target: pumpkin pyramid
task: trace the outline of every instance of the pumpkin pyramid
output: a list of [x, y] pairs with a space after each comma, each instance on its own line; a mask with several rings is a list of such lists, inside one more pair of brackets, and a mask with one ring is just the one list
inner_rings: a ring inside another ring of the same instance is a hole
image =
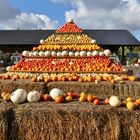
[[61, 29], [56, 30], [56, 32], [48, 37], [47, 39], [43, 40], [41, 40], [41, 44], [37, 47], [34, 47], [33, 50], [44, 50], [42, 51], [49, 50], [60, 50], [58, 51], [67, 50], [73, 50], [71, 51], [80, 50], [96, 50], [100, 51], [103, 49], [97, 45], [95, 40], [90, 37], [86, 34], [84, 34], [82, 29], [77, 26], [73, 21], [74, 20], [70, 20], [70, 21], [60, 28]]
[[[119, 74], [125, 73], [124, 72], [124, 68], [120, 65], [113, 62], [109, 57], [111, 53], [109, 50], [104, 50], [99, 46], [97, 45], [95, 40], [90, 37], [86, 34], [84, 34], [83, 30], [76, 25], [73, 21], [74, 20], [71, 20], [63, 26], [54, 33], [44, 40], [40, 40], [40, 44], [41, 43], [38, 47], [34, 47], [32, 51], [25, 51], [22, 53], [25, 58], [24, 58], [19, 62], [11, 67], [8, 67], [8, 72], [10, 76], [17, 75], [21, 78], [25, 78], [26, 77], [31, 78], [39, 76], [43, 77], [38, 79], [42, 79], [46, 82], [49, 78], [52, 81], [57, 81], [55, 80], [62, 81], [60, 80], [65, 81], [65, 80], [72, 81], [89, 81], [96, 80], [95, 76], [96, 77], [99, 76], [98, 80], [100, 80], [103, 78], [101, 78], [103, 74], [107, 75], [111, 74], [111, 77], [117, 78], [120, 76], [116, 75], [112, 75], [112, 73]], [[91, 78], [83, 79], [85, 80], [82, 79], [88, 76]], [[75, 77], [74, 79], [73, 77], [73, 72]], [[47, 77], [47, 80], [44, 79]], [[124, 77], [126, 78], [126, 74]]]
[[76, 25], [71, 18], [68, 22], [69, 23], [64, 24], [62, 27], [57, 30], [56, 29], [56, 33], [73, 33], [74, 32], [81, 33], [84, 31]]

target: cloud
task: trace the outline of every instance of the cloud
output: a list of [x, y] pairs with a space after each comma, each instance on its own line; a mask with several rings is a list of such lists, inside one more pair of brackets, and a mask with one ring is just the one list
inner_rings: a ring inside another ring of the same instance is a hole
[[[28, 13], [22, 13], [18, 15], [15, 15], [15, 18], [6, 20], [7, 21], [3, 21], [3, 28], [8, 29], [13, 29], [17, 28], [24, 29], [53, 29], [57, 26], [58, 22], [56, 21], [52, 21], [45, 15], [41, 15], [32, 13], [26, 14]], [[2, 26], [2, 23], [1, 24]]]
[[8, 0], [0, 0], [0, 10], [1, 8], [0, 17], [0, 29], [18, 29], [16, 28], [25, 29], [55, 29], [57, 27], [58, 23], [57, 21], [51, 20], [48, 16], [44, 15], [37, 14], [33, 13], [24, 13], [20, 11], [17, 7], [13, 7]]
[[15, 18], [13, 17], [17, 14], [20, 14], [20, 12], [18, 8], [14, 7], [10, 4], [8, 0], [0, 0], [0, 22], [3, 20], [10, 19], [11, 18]]
[[[128, 29], [132, 31], [136, 31], [136, 30], [140, 29], [140, 2], [137, 0], [94, 0], [79, 0], [81, 1], [75, 0], [71, 0], [71, 2], [73, 9], [70, 10], [65, 12], [65, 17], [67, 21], [70, 18], [74, 18], [75, 22], [80, 26], [84, 28], [92, 28], [96, 29], [107, 28], [119, 28], [119, 29], [123, 28]], [[56, 1], [58, 0], [54, 0]]]

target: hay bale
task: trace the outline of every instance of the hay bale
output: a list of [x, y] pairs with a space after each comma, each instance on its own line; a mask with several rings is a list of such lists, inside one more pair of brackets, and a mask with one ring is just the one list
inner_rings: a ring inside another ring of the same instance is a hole
[[27, 92], [34, 90], [36, 90], [40, 92], [44, 93], [46, 88], [46, 84], [43, 82], [31, 82], [31, 80], [21, 79], [23, 80], [18, 80], [14, 81], [10, 80], [0, 80], [0, 92], [4, 92], [3, 91], [12, 93], [13, 91], [19, 88], [25, 89]]
[[118, 83], [114, 84], [110, 84], [112, 83], [102, 81], [97, 84], [96, 84], [93, 82], [82, 82], [84, 83], [78, 82], [50, 82], [47, 84], [47, 88], [48, 92], [53, 88], [57, 87], [65, 91], [66, 92], [68, 91], [80, 93], [83, 91], [90, 94], [94, 94], [99, 96], [99, 97], [103, 98], [107, 97], [111, 95], [115, 95], [123, 97], [127, 97], [129, 96], [136, 97], [140, 97], [140, 83], [139, 81], [133, 82], [129, 82], [129, 81], [123, 84]]
[[0, 130], [0, 139], [3, 140], [6, 138], [5, 135], [5, 124], [4, 126], [5, 122], [4, 124], [5, 121], [3, 113], [4, 111], [5, 110], [3, 105], [2, 104], [1, 102], [0, 113], [0, 127], [1, 125]]
[[3, 140], [7, 140], [11, 139], [14, 135], [12, 132], [12, 127], [13, 129], [12, 122], [14, 120], [16, 119], [14, 118], [13, 117], [13, 113], [12, 109], [13, 110], [12, 108], [13, 104], [11, 103], [7, 104], [7, 102], [4, 102], [0, 103], [0, 127], [1, 125], [0, 130], [0, 139]]
[[11, 81], [13, 80], [0, 80], [0, 92], [6, 91], [11, 93], [15, 90], [19, 88], [22, 88], [28, 91], [28, 92], [32, 90], [36, 90], [42, 93], [49, 93], [49, 91], [53, 88], [59, 88], [65, 91], [66, 92], [70, 91], [79, 93], [84, 92], [91, 94], [97, 95], [102, 98], [109, 97], [107, 96], [113, 95], [117, 95], [122, 97], [126, 97], [130, 96], [135, 97], [140, 97], [140, 81], [136, 82], [126, 82], [125, 84], [115, 83], [117, 84], [112, 84], [109, 82], [102, 81], [97, 84], [93, 82], [50, 82], [47, 84], [43, 82], [31, 82], [31, 80], [27, 80], [23, 79], [24, 80]]
[[[38, 140], [38, 139], [42, 140], [46, 139], [57, 140], [55, 139], [62, 140], [66, 140], [64, 139], [71, 140], [98, 140], [102, 139], [106, 140], [137, 139], [140, 134], [140, 110], [133, 111], [129, 111], [125, 108], [113, 108], [109, 106], [102, 105], [98, 106], [95, 106], [89, 103], [81, 103], [74, 101], [69, 103], [57, 104], [47, 101], [49, 102], [31, 103], [27, 103], [19, 105], [13, 105], [9, 108], [5, 109], [5, 114], [3, 119], [1, 117], [0, 124], [4, 123], [7, 127], [4, 127], [4, 134], [0, 128], [0, 133], [5, 135], [1, 138], [3, 139], [26, 140]], [[2, 116], [3, 112], [0, 112], [0, 116]]]

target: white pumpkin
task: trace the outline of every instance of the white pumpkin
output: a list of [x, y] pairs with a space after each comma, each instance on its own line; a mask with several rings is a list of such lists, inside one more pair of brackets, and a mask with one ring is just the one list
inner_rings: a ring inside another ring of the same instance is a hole
[[69, 52], [69, 56], [74, 56], [74, 53], [73, 52]]
[[29, 56], [29, 51], [23, 51], [22, 54], [24, 56]]
[[105, 49], [107, 50], [104, 50], [104, 54], [109, 57], [111, 55], [111, 51], [109, 49]]
[[29, 102], [38, 102], [40, 99], [41, 94], [39, 92], [35, 91], [30, 91], [27, 96], [28, 103]]
[[39, 54], [36, 50], [34, 53], [33, 51], [33, 56], [39, 56]]
[[91, 43], [95, 44], [96, 42], [97, 41], [93, 39], [92, 41], [91, 39]]
[[61, 52], [57, 52], [57, 56], [60, 57], [62, 56]]
[[51, 54], [53, 57], [57, 56], [57, 53], [54, 51], [52, 51]]
[[34, 56], [32, 52], [29, 52], [29, 56]]
[[42, 51], [40, 51], [39, 54], [39, 56], [43, 57], [44, 55], [45, 57], [45, 53]]
[[104, 52], [99, 52], [99, 56], [105, 56]]
[[54, 99], [59, 96], [63, 96], [64, 94], [64, 93], [61, 89], [55, 88], [53, 88], [50, 92], [50, 97], [51, 95], [52, 99], [56, 100]]
[[92, 54], [89, 50], [87, 53], [87, 56], [92, 56]]
[[44, 40], [42, 38], [40, 41], [40, 44], [43, 44], [44, 42]]
[[44, 77], [41, 75], [40, 74], [37, 78], [37, 81], [40, 82], [44, 80]]
[[66, 51], [62, 51], [62, 56], [64, 57], [68, 56], [68, 52]]
[[121, 105], [121, 101], [118, 96], [113, 96], [115, 95], [111, 96], [109, 100], [109, 104], [113, 107], [119, 107]]
[[99, 55], [97, 51], [93, 51], [92, 54], [94, 56], [98, 56]]
[[8, 71], [12, 69], [12, 67], [11, 66], [7, 66], [6, 70]]
[[75, 52], [75, 54], [73, 54], [77, 57], [81, 55], [80, 54], [79, 52]]
[[22, 89], [18, 89], [12, 93], [10, 97], [11, 101], [16, 104], [19, 104], [25, 102], [27, 98], [27, 94], [26, 90]]
[[73, 19], [69, 19], [68, 22], [71, 22], [69, 23], [73, 22]]
[[80, 54], [81, 57], [86, 56], [86, 52], [85, 51], [81, 51]]
[[123, 68], [123, 71], [126, 72], [128, 70], [125, 68]]
[[51, 56], [51, 52], [49, 51], [45, 51], [45, 55], [46, 57], [50, 57]]

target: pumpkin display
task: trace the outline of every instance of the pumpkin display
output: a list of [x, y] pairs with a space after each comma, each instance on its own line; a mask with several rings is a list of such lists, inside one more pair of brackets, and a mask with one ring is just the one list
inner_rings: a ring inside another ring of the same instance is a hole
[[61, 52], [57, 52], [57, 56], [60, 57], [62, 56]]
[[71, 43], [68, 43], [64, 45], [65, 41], [64, 43], [58, 43], [60, 44], [54, 43], [55, 44], [51, 43], [50, 44], [48, 43], [44, 44], [39, 46], [40, 47], [35, 47], [34, 46], [33, 51], [41, 51], [39, 50], [47, 51], [47, 50], [51, 51], [54, 50], [52, 51], [57, 50], [63, 50], [61, 51], [66, 50], [66, 51], [68, 50], [75, 51], [79, 51], [83, 50], [88, 51], [96, 50], [101, 51], [103, 50], [101, 47], [96, 44], [89, 44], [85, 42], [85, 44], [83, 43], [84, 44], [76, 43], [72, 43], [73, 42], [74, 42], [72, 39]]
[[42, 51], [40, 51], [39, 54], [39, 56], [43, 57], [44, 55], [45, 57], [45, 53]]
[[76, 51], [74, 55], [77, 57], [81, 56], [80, 55], [80, 53]]
[[[123, 76], [129, 71], [121, 65], [116, 63], [110, 59], [111, 51], [108, 49], [105, 50], [97, 44], [95, 39], [90, 37], [89, 35], [83, 32], [83, 30], [76, 25], [73, 20], [69, 20], [65, 25], [61, 27], [54, 33], [45, 39], [40, 39], [40, 45], [36, 47], [33, 47], [32, 51], [23, 51], [24, 58], [16, 64], [8, 68], [7, 66], [8, 74], [2, 74], [0, 77], [2, 79], [10, 79], [14, 80], [21, 79], [31, 79], [32, 82], [43, 82], [47, 83], [51, 81], [70, 81], [89, 82], [93, 82], [98, 83], [101, 81], [108, 81], [112, 84], [115, 84], [120, 81], [127, 80], [133, 81], [137, 79], [135, 77]], [[71, 75], [74, 71], [75, 75]], [[18, 74], [18, 78], [14, 76]]]
[[[90, 57], [90, 58], [72, 59], [70, 59], [64, 58], [62, 62], [62, 59], [56, 59], [50, 58], [46, 59], [30, 60], [22, 60], [11, 68], [11, 69], [16, 71], [17, 70], [21, 69], [23, 72], [23, 70], [38, 71], [43, 71], [41, 70], [48, 71], [57, 71], [59, 72], [67, 70], [68, 71], [90, 71], [88, 72], [96, 71], [94, 72], [98, 71], [103, 70], [101, 71], [108, 72], [113, 71], [120, 72], [122, 71], [123, 73], [123, 67], [121, 65], [117, 64], [111, 62], [109, 58], [105, 57]], [[73, 52], [69, 52], [69, 56], [74, 56], [74, 54]], [[102, 64], [104, 61], [104, 65]], [[86, 53], [82, 54], [85, 55], [85, 54]], [[61, 56], [59, 55], [58, 55], [59, 57]], [[22, 70], [21, 68], [22, 66]]]
[[24, 56], [29, 56], [29, 51], [23, 51], [22, 54]]
[[37, 81], [40, 82], [44, 80], [44, 77], [41, 75], [40, 74], [37, 78]]
[[8, 71], [12, 69], [12, 67], [11, 66], [7, 66], [6, 69]]
[[55, 103], [63, 103], [64, 99], [64, 97], [62, 96], [57, 96], [55, 99]]
[[73, 52], [69, 52], [69, 56], [74, 56], [74, 53]]
[[62, 51], [62, 56], [64, 57], [68, 56], [68, 52], [66, 51]]
[[135, 107], [134, 103], [131, 101], [130, 101], [126, 103], [126, 106], [128, 110], [133, 110]]
[[11, 97], [10, 93], [6, 93], [3, 97], [3, 100], [6, 101], [10, 101], [10, 95]]
[[111, 55], [111, 51], [109, 49], [105, 49], [107, 50], [104, 50], [104, 54], [109, 57]]
[[12, 93], [10, 97], [11, 101], [16, 104], [19, 104], [25, 102], [27, 98], [27, 94], [26, 90], [22, 89], [18, 89]]
[[99, 52], [99, 56], [104, 56], [105, 55], [104, 52]]
[[33, 56], [39, 56], [39, 54], [36, 50], [34, 53], [33, 51]]
[[54, 51], [52, 51], [51, 54], [53, 57], [57, 56], [57, 53]]
[[44, 42], [44, 40], [42, 38], [40, 41], [40, 44], [43, 44]]
[[27, 98], [28, 102], [32, 102], [30, 103], [34, 102], [38, 102], [39, 101], [41, 96], [39, 92], [37, 91], [30, 91], [27, 96]]
[[91, 43], [94, 43], [92, 44], [96, 43], [96, 40], [93, 39], [92, 41], [91, 39]]
[[113, 107], [119, 107], [121, 105], [121, 101], [118, 96], [111, 96], [109, 100], [109, 104]]
[[86, 56], [86, 52], [85, 51], [81, 51], [80, 54], [81, 57]]
[[[134, 81], [137, 79], [135, 76], [127, 76], [127, 69], [121, 65], [116, 63], [110, 59], [111, 51], [108, 49], [103, 50], [103, 48], [98, 45], [95, 39], [91, 38], [88, 34], [84, 33], [82, 29], [77, 26], [71, 18], [69, 21], [57, 30], [56, 30], [54, 34], [50, 35], [48, 38], [40, 40], [40, 45], [36, 47], [33, 47], [32, 51], [23, 51], [22, 54], [25, 57], [16, 64], [12, 66], [8, 66], [7, 69], [8, 73], [0, 74], [0, 79], [10, 79], [14, 80], [21, 79], [31, 79], [32, 82], [46, 82], [43, 84], [47, 84], [49, 82], [57, 82], [64, 81], [71, 82], [73, 81], [78, 83], [83, 82], [93, 82], [94, 85], [100, 84], [101, 81], [107, 81], [113, 87], [115, 83], [123, 84], [125, 80]], [[41, 94], [35, 90], [31, 91], [27, 94], [26, 90], [22, 89], [18, 89], [11, 94], [6, 92], [2, 92], [1, 96], [4, 101], [11, 101], [16, 104], [24, 103], [26, 100], [31, 103], [38, 102], [39, 100], [44, 101], [50, 101], [53, 99], [54, 103], [60, 103], [73, 101], [73, 99], [82, 102], [88, 102], [94, 105], [101, 105], [99, 104], [109, 105], [113, 107], [117, 107], [121, 106], [122, 102], [118, 96], [113, 95], [109, 98], [103, 99], [103, 103], [97, 96], [83, 92], [81, 92], [80, 97], [78, 93], [74, 93], [70, 92], [65, 95], [64, 91], [58, 88], [54, 88], [50, 90], [49, 94]], [[134, 109], [135, 105], [140, 106], [140, 99], [138, 99], [134, 102], [129, 97], [125, 106], [130, 110]]]
[[94, 56], [98, 56], [100, 54], [96, 51], [93, 51], [92, 54]]
[[46, 57], [50, 57], [51, 56], [51, 52], [49, 51], [45, 51], [45, 55]]
[[34, 56], [32, 52], [29, 52], [29, 56], [31, 57]]
[[68, 32], [66, 33], [71, 32], [71, 33], [74, 32], [83, 32], [81, 28], [80, 28], [74, 23], [73, 19], [69, 19], [67, 23], [57, 30], [56, 29], [56, 33], [63, 33]]
[[[1, 95], [2, 99], [3, 97], [3, 101], [7, 101], [7, 102], [11, 100], [13, 103], [18, 104], [23, 103], [27, 100], [29, 103], [33, 103], [41, 101], [53, 101], [50, 99], [53, 99], [55, 103], [65, 103], [73, 101], [73, 98], [75, 103], [75, 101], [84, 102], [89, 102], [91, 105], [91, 103], [94, 105], [109, 105], [113, 107], [125, 107], [129, 110], [131, 110], [138, 109], [140, 105], [140, 99], [138, 98], [134, 100], [130, 97], [127, 98], [122, 101], [120, 100], [118, 96], [113, 95], [109, 98], [102, 99], [95, 95], [89, 94], [85, 93], [87, 92], [75, 93], [71, 92], [67, 92], [67, 94], [63, 94], [65, 93], [60, 89], [56, 88], [54, 88], [50, 91], [50, 95], [48, 94], [41, 94], [37, 91], [36, 90], [30, 91], [27, 95], [27, 92], [23, 89], [18, 89], [11, 94], [7, 92], [2, 92]], [[103, 99], [103, 103], [102, 101]]]
[[88, 56], [92, 56], [92, 54], [89, 50], [86, 54]]
[[50, 94], [51, 98], [55, 100], [55, 98], [59, 96], [63, 96], [64, 94], [64, 93], [61, 89], [55, 88], [53, 88], [50, 92]]

